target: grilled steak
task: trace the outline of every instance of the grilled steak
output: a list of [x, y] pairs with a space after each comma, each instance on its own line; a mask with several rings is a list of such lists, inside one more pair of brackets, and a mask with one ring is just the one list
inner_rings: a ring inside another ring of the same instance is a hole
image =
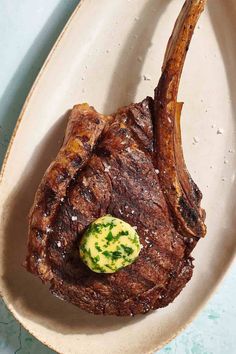
[[[49, 166], [38, 189], [30, 215], [28, 253], [25, 264], [27, 269], [40, 277], [43, 282], [49, 282], [51, 292], [63, 299], [74, 304], [91, 313], [123, 316], [144, 313], [167, 305], [174, 300], [192, 276], [193, 267], [191, 253], [200, 237], [205, 236], [206, 228], [204, 224], [205, 214], [200, 205], [202, 195], [186, 169], [181, 146], [180, 119], [182, 104], [177, 102], [177, 95], [180, 78], [186, 54], [195, 25], [204, 6], [206, 0], [187, 0], [179, 16], [167, 48], [162, 75], [155, 92], [154, 98], [148, 97], [141, 102], [120, 109], [115, 114], [108, 116], [101, 115], [87, 104], [77, 105], [71, 110], [67, 129], [63, 145], [54, 162]], [[123, 220], [136, 227], [143, 247], [137, 260], [132, 264], [112, 274], [98, 274], [91, 271], [80, 259], [78, 246], [82, 235], [89, 224], [105, 214], [110, 214]]]

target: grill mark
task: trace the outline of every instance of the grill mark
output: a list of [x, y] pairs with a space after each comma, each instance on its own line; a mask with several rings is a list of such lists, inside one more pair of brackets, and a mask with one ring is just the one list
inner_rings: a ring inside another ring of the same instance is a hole
[[107, 149], [105, 147], [97, 146], [94, 152], [97, 156], [102, 157], [109, 157], [111, 156], [111, 152]]
[[54, 203], [56, 200], [56, 194], [51, 187], [46, 184], [44, 187], [43, 194], [44, 194], [44, 198], [42, 202], [42, 206], [43, 212], [47, 215], [45, 216], [49, 216], [51, 212], [52, 206], [53, 208]]
[[137, 266], [136, 268], [135, 264], [128, 268], [124, 269], [124, 273], [125, 271], [128, 275], [129, 278], [130, 276], [132, 280], [135, 284], [136, 280], [137, 282], [142, 284], [144, 288], [150, 289], [149, 288], [153, 287], [154, 283], [150, 280], [146, 278], [144, 278], [137, 270]]
[[137, 267], [135, 267], [136, 269], [137, 274], [141, 275], [143, 279], [150, 281], [154, 284], [153, 285], [152, 287], [155, 285], [162, 284], [164, 283], [167, 277], [166, 270], [159, 268], [158, 271], [157, 271], [151, 262], [147, 259], [145, 259], [145, 262], [139, 262], [139, 259], [137, 262]]
[[90, 188], [88, 188], [82, 185], [80, 185], [80, 188], [81, 196], [84, 197], [85, 200], [89, 202], [94, 203], [96, 202], [96, 198]]
[[188, 264], [187, 263], [188, 259], [183, 259], [183, 260], [179, 265], [177, 270], [176, 271], [177, 273], [177, 277], [170, 277], [167, 285], [164, 290], [165, 290], [164, 295], [161, 301], [158, 301], [155, 305], [155, 306], [162, 307], [166, 306], [176, 298], [176, 297], [191, 278], [192, 274], [192, 271], [193, 267], [192, 267]]
[[[153, 144], [150, 143], [150, 141], [143, 130], [140, 129], [142, 128], [138, 125], [137, 124], [137, 128], [141, 130], [141, 132], [139, 133], [137, 131], [135, 131], [134, 127], [130, 126], [130, 128], [132, 135], [133, 139], [137, 142], [139, 147], [142, 147], [142, 151], [147, 154], [151, 156], [149, 157], [152, 157], [153, 149]], [[144, 136], [142, 137], [141, 138], [139, 134], [141, 134]], [[143, 141], [143, 138], [145, 138], [146, 142]]]
[[[157, 237], [150, 232], [148, 236], [146, 238], [143, 234], [142, 243], [144, 247], [148, 245], [147, 244], [145, 241], [145, 239], [148, 239], [150, 241], [150, 245], [154, 246], [158, 251], [163, 252], [164, 252], [171, 257], [178, 259], [182, 259], [184, 257], [177, 257], [176, 253], [174, 252], [173, 251], [173, 237], [168, 236], [168, 234], [166, 233], [162, 235], [159, 234], [158, 237]], [[166, 238], [166, 240], [170, 241], [170, 245], [172, 248], [163, 247], [163, 239]], [[184, 247], [183, 250], [184, 251]], [[184, 252], [183, 253], [184, 256]], [[143, 239], [144, 238], [144, 241]]]
[[[162, 249], [163, 250], [158, 249], [158, 252], [156, 249], [152, 248], [148, 251], [147, 257], [149, 257], [151, 262], [155, 268], [156, 265], [162, 268], [167, 272], [174, 268], [178, 263], [179, 262], [179, 258], [178, 258], [173, 254], [171, 254]], [[169, 266], [164, 266], [164, 262], [167, 265]]]
[[72, 167], [77, 168], [75, 169], [79, 168], [82, 163], [82, 159], [78, 154], [76, 157], [75, 156], [71, 162]]
[[[134, 182], [133, 183], [134, 178], [139, 187], [142, 183], [142, 188], [141, 186], [142, 191], [146, 191], [145, 190], [149, 191], [150, 189], [150, 185], [151, 175], [149, 179], [149, 174], [147, 175], [143, 175], [138, 172], [136, 166], [135, 167], [136, 160], [132, 161], [133, 162], [127, 161], [123, 161], [124, 156], [122, 156], [122, 151], [121, 154], [113, 154], [113, 158], [112, 163], [117, 163], [117, 167], [116, 168], [123, 172], [123, 178], [126, 182], [125, 185], [128, 186], [129, 184], [132, 186]], [[162, 193], [161, 189], [159, 190], [160, 196], [159, 200], [162, 199], [162, 204], [158, 201], [151, 200], [151, 202], [155, 205], [162, 211], [164, 215], [167, 215], [168, 211], [167, 213], [166, 205], [164, 201], [164, 197]], [[157, 176], [153, 166], [153, 171], [149, 170], [148, 173], [153, 173], [154, 178], [153, 179], [153, 183], [155, 183], [158, 187], [159, 185], [158, 176]], [[143, 199], [139, 194], [139, 196], [138, 200], [142, 200], [145, 203], [150, 203], [150, 199]], [[127, 196], [132, 197], [133, 200], [133, 193], [128, 193], [133, 189], [131, 188], [127, 188]], [[145, 184], [145, 180], [149, 180], [149, 184]], [[132, 169], [126, 166], [128, 165], [132, 166]], [[119, 180], [119, 187], [121, 183]]]
[[[132, 269], [132, 267], [133, 266], [122, 269], [122, 273], [116, 275], [108, 278], [108, 281], [109, 285], [112, 289], [112, 298], [115, 299], [119, 300], [122, 296], [123, 293], [123, 301], [127, 300], [137, 295], [135, 291], [135, 284], [136, 286], [137, 284], [140, 289], [140, 284], [143, 289], [147, 289], [153, 286], [153, 283], [148, 280], [149, 279], [144, 279], [142, 276]], [[132, 287], [128, 287], [128, 286], [131, 282], [132, 283]]]
[[63, 183], [69, 176], [69, 174], [67, 170], [65, 169], [61, 169], [56, 178], [56, 183], [59, 184]]

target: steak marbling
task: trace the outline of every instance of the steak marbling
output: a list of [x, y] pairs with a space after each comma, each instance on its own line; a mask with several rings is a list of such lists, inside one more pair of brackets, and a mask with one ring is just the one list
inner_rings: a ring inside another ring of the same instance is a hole
[[[182, 154], [180, 127], [180, 116], [182, 104], [177, 102], [177, 95], [180, 78], [186, 54], [194, 28], [205, 3], [203, 0], [187, 0], [178, 18], [167, 48], [161, 79], [156, 89], [154, 98], [148, 97], [141, 102], [119, 109], [117, 113], [110, 116], [102, 115], [86, 104], [77, 105], [72, 109], [63, 145], [54, 162], [49, 166], [38, 189], [30, 215], [28, 253], [25, 264], [27, 269], [40, 277], [43, 282], [49, 282], [51, 292], [63, 299], [74, 304], [91, 313], [123, 316], [144, 313], [167, 305], [174, 300], [192, 276], [193, 268], [191, 253], [200, 237], [205, 235], [206, 229], [204, 224], [205, 214], [200, 205], [201, 193], [187, 171]], [[132, 264], [112, 274], [98, 274], [93, 272], [80, 261], [78, 246], [81, 237], [88, 225], [96, 219], [108, 213], [123, 220], [136, 227], [143, 247], [137, 260]]]

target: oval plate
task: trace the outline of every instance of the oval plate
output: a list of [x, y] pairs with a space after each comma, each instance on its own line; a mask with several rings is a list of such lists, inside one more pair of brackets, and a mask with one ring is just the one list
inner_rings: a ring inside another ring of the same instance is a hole
[[26, 329], [48, 346], [61, 353], [114, 353], [150, 353], [170, 340], [190, 322], [212, 293], [229, 266], [235, 254], [236, 244], [235, 229], [236, 193], [235, 180], [236, 162], [234, 150], [236, 146], [235, 133], [236, 71], [235, 67], [236, 51], [236, 10], [235, 1], [211, 0], [197, 27], [187, 60], [181, 86], [180, 99], [185, 101], [183, 116], [183, 139], [186, 162], [193, 177], [203, 192], [203, 205], [207, 212], [208, 233], [206, 238], [200, 241], [194, 253], [195, 261], [195, 270], [193, 278], [174, 303], [165, 308], [143, 316], [132, 318], [98, 317], [84, 313], [77, 308], [54, 298], [38, 279], [27, 273], [21, 265], [25, 257], [27, 226], [27, 216], [37, 186], [45, 170], [60, 147], [66, 123], [65, 112], [77, 102], [88, 102], [102, 112], [107, 113], [115, 111], [118, 107], [151, 95], [159, 77], [166, 44], [183, 1], [151, 0], [121, 0], [117, 1], [103, 0], [83, 0], [76, 10], [53, 49], [30, 93], [17, 124], [3, 168], [0, 189], [0, 285], [1, 293], [10, 310]]

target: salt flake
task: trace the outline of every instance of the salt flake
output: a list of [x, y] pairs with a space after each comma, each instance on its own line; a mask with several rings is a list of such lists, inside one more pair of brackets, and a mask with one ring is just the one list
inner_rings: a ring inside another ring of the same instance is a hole
[[222, 128], [218, 128], [217, 131], [217, 135], [223, 135], [224, 131]]
[[145, 81], [150, 81], [151, 79], [149, 76], [145, 75], [143, 75], [144, 82]]
[[111, 166], [107, 165], [104, 170], [105, 172], [109, 172], [111, 168]]
[[193, 143], [195, 144], [199, 143], [200, 140], [199, 137], [193, 137]]

